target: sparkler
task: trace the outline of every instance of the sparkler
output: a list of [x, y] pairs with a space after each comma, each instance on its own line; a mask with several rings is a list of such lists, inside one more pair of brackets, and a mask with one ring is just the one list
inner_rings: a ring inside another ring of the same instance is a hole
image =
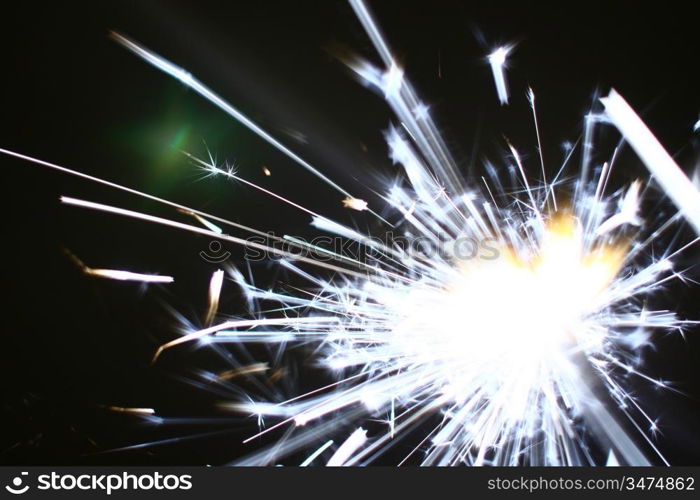
[[[265, 233], [173, 202], [7, 150], [0, 152], [108, 185], [168, 205], [198, 221], [203, 227], [72, 197], [62, 197], [63, 203], [172, 227], [264, 251], [280, 259], [279, 264], [309, 282], [312, 288], [297, 294], [259, 289], [234, 268], [228, 268], [229, 277], [242, 289], [255, 314], [214, 324], [224, 281], [223, 270], [211, 277], [205, 327], [167, 342], [156, 351], [154, 361], [168, 349], [205, 339], [213, 343], [282, 345], [285, 349], [313, 345], [317, 362], [335, 378], [332, 383], [286, 400], [264, 400], [251, 395], [226, 407], [258, 418], [262, 430], [245, 441], [252, 444], [264, 435], [288, 429], [278, 441], [235, 462], [240, 465], [269, 465], [305, 453], [302, 467], [323, 461], [328, 465], [369, 465], [408, 437], [421, 432], [422, 440], [402, 457], [401, 464], [415, 457], [423, 465], [581, 465], [598, 463], [590, 450], [590, 436], [606, 449], [607, 463], [646, 464], [665, 460], [646, 431], [657, 424], [625, 388], [625, 376], [639, 376], [656, 385], [671, 388], [645, 375], [639, 364], [639, 350], [650, 342], [653, 331], [682, 331], [694, 323], [670, 311], [646, 309], [643, 299], [684, 274], [674, 268], [674, 258], [696, 242], [652, 256], [650, 249], [681, 217], [675, 216], [658, 224], [639, 209], [645, 192], [642, 180], [610, 195], [607, 190], [616, 155], [590, 181], [592, 124], [604, 121], [599, 115], [588, 115], [579, 176], [564, 180], [569, 156], [557, 175], [548, 182], [541, 156], [542, 180], [531, 179], [516, 147], [509, 143], [505, 171], [518, 172], [508, 180], [493, 164], [478, 183], [465, 182], [429, 114], [405, 76], [364, 2], [349, 1], [381, 58], [384, 69], [358, 59], [349, 64], [358, 77], [381, 93], [399, 121], [385, 132], [392, 160], [403, 170], [406, 180], [391, 187], [383, 197], [398, 217], [392, 222], [421, 246], [405, 248], [395, 242], [383, 243], [267, 190], [212, 162], [190, 156], [200, 168], [271, 195], [274, 200], [311, 215], [314, 228], [358, 242], [372, 252], [372, 261], [363, 261], [287, 236], [275, 239], [296, 250], [314, 251], [322, 260], [228, 234], [225, 228], [259, 236]], [[622, 98], [614, 92], [603, 100], [607, 116], [634, 148], [682, 214], [700, 232], [700, 194]], [[114, 38], [141, 58], [185, 84], [343, 195], [346, 208], [373, 214], [383, 223], [387, 221], [205, 86], [191, 74], [125, 37], [114, 33]], [[503, 69], [510, 49], [503, 46], [488, 57], [501, 104], [509, 102]], [[234, 366], [218, 379], [264, 375], [276, 366], [258, 362]], [[88, 274], [114, 278], [165, 282], [169, 278], [92, 268]], [[528, 91], [541, 152], [534, 91]], [[335, 277], [329, 281], [306, 268], [331, 270]]]

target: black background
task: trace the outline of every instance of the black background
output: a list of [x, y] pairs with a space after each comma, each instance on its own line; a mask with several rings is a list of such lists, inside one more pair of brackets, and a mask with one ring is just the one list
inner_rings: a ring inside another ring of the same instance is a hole
[[[125, 34], [190, 71], [343, 186], [376, 207], [382, 204], [371, 191], [394, 174], [381, 134], [392, 117], [380, 98], [358, 84], [332, 54], [344, 46], [376, 61], [375, 53], [348, 5], [343, 2], [124, 2], [23, 4], [4, 7], [0, 37], [2, 77], [0, 146], [112, 180], [265, 230], [310, 236], [308, 216], [223, 179], [205, 179], [177, 152], [181, 148], [203, 156], [207, 147], [220, 159], [234, 162], [243, 176], [341, 221], [355, 220], [362, 228], [376, 229], [371, 218], [342, 210], [337, 194], [177, 82], [149, 67], [108, 38], [110, 29]], [[208, 279], [215, 266], [198, 258], [210, 240], [143, 223], [59, 206], [58, 197], [64, 194], [190, 221], [150, 202], [2, 156], [3, 285], [0, 462], [7, 464], [221, 464], [250, 449], [239, 444], [255, 427], [255, 422], [215, 410], [216, 402], [239, 396], [209, 391], [192, 383], [194, 372], [221, 361], [204, 350], [180, 349], [169, 353], [154, 367], [148, 363], [157, 345], [173, 338], [177, 312], [196, 325], [205, 308]], [[576, 140], [596, 90], [616, 87], [642, 115], [665, 146], [689, 172], [697, 158], [692, 129], [700, 111], [697, 27], [689, 2], [521, 2], [377, 1], [370, 4], [408, 75], [428, 104], [467, 176], [477, 172], [483, 155], [496, 155], [504, 133], [525, 153], [529, 168], [538, 169], [533, 128], [525, 91], [529, 84], [536, 91], [545, 158], [550, 171], [556, 171], [563, 157], [561, 143]], [[644, 383], [635, 389], [660, 425], [659, 446], [673, 464], [698, 464], [700, 408], [700, 343], [691, 329], [685, 342], [675, 335], [658, 338], [656, 351], [647, 352], [647, 368], [651, 376], [675, 381], [686, 396], [652, 390]], [[176, 284], [151, 288], [84, 277], [62, 253], [63, 246], [81, 257], [88, 265], [174, 275]], [[517, 42], [508, 75], [513, 105], [499, 107], [485, 56], [497, 43]], [[107, 411], [101, 405], [156, 408], [161, 416], [221, 419], [160, 426], [149, 425], [132, 416]], [[659, 297], [660, 304], [698, 320], [696, 288], [679, 286]], [[620, 183], [648, 174], [628, 150], [615, 176]], [[294, 280], [265, 263], [254, 266], [260, 285]], [[213, 432], [218, 434], [152, 447], [104, 453], [127, 445]], [[231, 314], [243, 312], [236, 290], [226, 290], [221, 309]], [[321, 375], [300, 373], [298, 385], [313, 387]], [[289, 131], [302, 132], [306, 140], [300, 143]], [[228, 248], [240, 262], [241, 250]], [[274, 173], [264, 178], [263, 164]]]

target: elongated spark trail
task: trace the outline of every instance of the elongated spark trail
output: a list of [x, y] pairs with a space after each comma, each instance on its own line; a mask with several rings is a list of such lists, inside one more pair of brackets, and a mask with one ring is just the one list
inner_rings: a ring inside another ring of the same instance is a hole
[[[351, 194], [334, 182], [305, 160], [292, 151], [245, 115], [196, 79], [190, 73], [142, 47], [136, 43], [117, 33], [112, 33], [113, 38], [125, 47], [157, 68], [180, 81], [225, 112], [298, 164], [336, 190], [348, 197], [352, 197]], [[385, 222], [383, 218], [370, 210], [375, 216]]]
[[[529, 91], [542, 179], [533, 177], [526, 157], [508, 140], [509, 157], [485, 164], [484, 174], [466, 183], [425, 105], [417, 96], [363, 0], [349, 2], [380, 57], [383, 69], [358, 58], [347, 63], [362, 81], [382, 95], [396, 117], [385, 133], [390, 156], [402, 177], [382, 195], [393, 215], [387, 217], [415, 246], [380, 240], [326, 217], [217, 165], [186, 154], [201, 169], [257, 190], [310, 216], [312, 227], [361, 245], [368, 258], [346, 255], [287, 235], [270, 239], [290, 245], [284, 249], [228, 234], [217, 224], [259, 236], [264, 232], [116, 184], [8, 150], [0, 152], [169, 205], [204, 227], [64, 195], [62, 203], [157, 224], [262, 251], [278, 259], [279, 266], [309, 284], [308, 289], [262, 290], [235, 268], [227, 268], [228, 276], [242, 292], [251, 314], [217, 321], [225, 276], [224, 269], [213, 272], [202, 329], [190, 327], [156, 349], [154, 363], [168, 350], [188, 344], [212, 347], [229, 344], [249, 361], [204, 378], [222, 383], [245, 377], [255, 389], [221, 407], [256, 419], [261, 430], [243, 442], [259, 448], [233, 463], [240, 465], [287, 464], [301, 455], [301, 465], [367, 465], [380, 460], [399, 443], [414, 443], [400, 463], [415, 459], [424, 465], [586, 465], [601, 462], [591, 450], [597, 445], [609, 464], [645, 465], [666, 462], [652, 438], [658, 422], [626, 388], [630, 376], [671, 389], [643, 372], [640, 353], [653, 342], [653, 332], [683, 332], [695, 322], [681, 319], [673, 311], [648, 309], [646, 299], [686, 274], [674, 268], [677, 255], [694, 247], [696, 239], [676, 249], [663, 247], [659, 238], [684, 217], [700, 232], [700, 199], [697, 190], [627, 103], [613, 91], [603, 102], [608, 119], [617, 126], [681, 213], [665, 219], [643, 212], [641, 202], [650, 181], [636, 180], [610, 194], [609, 183], [619, 149], [599, 169], [592, 159], [593, 126], [603, 121], [602, 114], [588, 113], [580, 148], [581, 166], [577, 175], [569, 173], [573, 148], [548, 182], [533, 91]], [[184, 70], [119, 34], [112, 37], [148, 62], [182, 82], [343, 195], [346, 209], [369, 211], [367, 202], [354, 197]], [[268, 389], [286, 373], [280, 352], [311, 347], [316, 365], [333, 380], [301, 394]], [[504, 70], [511, 47], [501, 47], [489, 57], [500, 103], [509, 102]], [[91, 269], [91, 273], [113, 278], [167, 279], [125, 272]], [[276, 354], [260, 362], [245, 345], [262, 343]], [[271, 435], [279, 437], [273, 444], [257, 445]], [[314, 255], [291, 252], [290, 248], [313, 251]]]
[[205, 324], [209, 324], [218, 310], [219, 302], [224, 280], [224, 271], [220, 269], [214, 272], [211, 278], [209, 288], [209, 304], [205, 318]]
[[123, 281], [133, 281], [153, 283], [172, 283], [175, 279], [169, 276], [155, 275], [137, 273], [121, 270], [99, 269], [90, 269], [85, 270], [85, 273], [94, 276]]
[[505, 75], [505, 68], [507, 64], [507, 59], [512, 47], [506, 46], [499, 47], [490, 54], [489, 53], [488, 60], [491, 68], [498, 97], [501, 105], [508, 105], [509, 97]]
[[653, 134], [629, 105], [616, 91], [612, 90], [607, 98], [601, 98], [607, 114], [664, 189], [667, 194], [674, 202], [700, 235], [700, 193]]
[[361, 428], [353, 432], [343, 444], [337, 450], [327, 463], [328, 466], [342, 466], [352, 455], [357, 449], [364, 445], [367, 439], [365, 430]]
[[166, 276], [154, 274], [135, 273], [130, 271], [109, 269], [104, 269], [92, 268], [83, 263], [82, 261], [70, 252], [65, 249], [67, 255], [81, 270], [84, 274], [101, 278], [111, 279], [121, 281], [132, 281], [144, 283], [170, 283], [174, 282], [174, 278], [170, 276]]

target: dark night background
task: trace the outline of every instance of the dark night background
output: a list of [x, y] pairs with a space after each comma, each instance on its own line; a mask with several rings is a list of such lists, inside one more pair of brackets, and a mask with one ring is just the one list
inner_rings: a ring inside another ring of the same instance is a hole
[[[378, 58], [348, 5], [343, 1], [257, 2], [13, 2], [3, 7], [0, 47], [2, 54], [0, 146], [133, 187], [264, 230], [310, 236], [309, 217], [238, 185], [219, 179], [203, 179], [178, 150], [204, 155], [207, 147], [221, 160], [234, 161], [243, 176], [341, 221], [356, 220], [359, 226], [372, 229], [372, 218], [342, 210], [336, 193], [179, 83], [144, 63], [109, 39], [109, 30], [121, 32], [188, 70], [346, 188], [376, 207], [382, 204], [371, 191], [394, 172], [381, 135], [392, 117], [381, 99], [357, 83], [333, 54], [334, 47], [347, 47], [376, 62]], [[222, 362], [203, 349], [173, 348], [154, 367], [148, 363], [158, 345], [175, 337], [176, 310], [196, 325], [204, 313], [209, 276], [215, 267], [197, 256], [210, 242], [205, 237], [59, 205], [58, 196], [65, 194], [192, 222], [164, 206], [1, 155], [3, 318], [0, 352], [0, 464], [223, 464], [250, 450], [239, 443], [255, 429], [255, 422], [217, 410], [216, 403], [237, 396], [195, 387], [193, 372]], [[431, 109], [467, 175], [476, 170], [483, 155], [495, 156], [504, 133], [525, 153], [529, 168], [538, 168], [535, 138], [525, 92], [529, 84], [536, 91], [545, 158], [552, 172], [560, 165], [563, 141], [575, 141], [597, 88], [604, 94], [613, 85], [642, 115], [661, 141], [690, 172], [698, 156], [692, 130], [700, 111], [700, 44], [691, 2], [485, 2], [376, 0], [369, 3], [412, 82]], [[659, 446], [673, 464], [700, 464], [700, 331], [690, 331], [685, 342], [677, 336], [662, 337], [646, 356], [650, 375], [675, 382], [686, 396], [634, 386], [641, 400], [660, 424]], [[91, 266], [175, 275], [175, 284], [155, 288], [86, 277], [61, 253], [66, 247]], [[518, 41], [508, 75], [513, 105], [501, 109], [484, 56], [495, 44]], [[106, 411], [103, 406], [154, 407], [160, 416], [220, 419], [172, 426], [150, 426], [135, 416]], [[699, 320], [697, 287], [676, 286], [659, 300], [689, 318]], [[621, 183], [647, 174], [635, 156], [626, 149], [616, 175]], [[104, 452], [143, 442], [213, 432], [218, 434], [149, 448]], [[254, 267], [261, 285], [295, 281], [265, 263]], [[224, 292], [221, 311], [243, 314], [240, 297], [231, 285]], [[312, 386], [318, 374], [301, 374], [299, 385]], [[273, 172], [270, 178], [262, 176], [263, 164]], [[241, 250], [228, 248], [240, 260]]]

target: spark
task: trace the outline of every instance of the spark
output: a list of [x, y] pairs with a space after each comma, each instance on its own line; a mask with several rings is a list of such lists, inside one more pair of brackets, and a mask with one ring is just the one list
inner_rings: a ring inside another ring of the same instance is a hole
[[212, 274], [209, 286], [209, 303], [204, 322], [206, 325], [210, 324], [218, 309], [220, 297], [224, 279], [224, 271], [221, 268]]
[[361, 199], [355, 198], [346, 198], [342, 200], [343, 207], [352, 209], [358, 211], [362, 211], [367, 210], [368, 206], [367, 202]]
[[343, 443], [329, 460], [327, 464], [329, 466], [343, 466], [354, 452], [364, 444], [367, 439], [366, 435], [367, 431], [361, 428], [359, 428], [350, 435], [347, 440]]
[[401, 87], [403, 84], [403, 77], [404, 73], [402, 69], [394, 62], [383, 76], [382, 81], [382, 86], [386, 98], [392, 98], [398, 96], [400, 93]]
[[497, 48], [488, 55], [488, 60], [491, 67], [493, 77], [499, 101], [501, 105], [507, 105], [509, 101], [509, 96], [505, 74], [505, 69], [507, 66], [507, 59], [512, 49], [512, 46], [502, 46]]
[[[352, 270], [309, 258], [299, 256], [279, 248], [258, 243], [254, 241], [228, 235], [219, 234], [210, 230], [135, 211], [66, 196], [61, 196], [61, 202], [65, 204], [114, 214], [154, 223], [182, 230], [217, 238], [246, 247], [283, 257], [288, 257], [303, 262], [351, 276], [362, 278], [363, 275]], [[265, 233], [257, 232], [263, 235]]]
[[217, 378], [220, 380], [228, 380], [242, 376], [253, 374], [264, 373], [269, 370], [269, 363], [254, 363], [249, 365], [241, 367], [236, 369], [228, 370], [219, 374]]
[[334, 443], [334, 440], [329, 440], [320, 447], [303, 462], [300, 465], [300, 467], [305, 467], [309, 465]]
[[255, 320], [227, 321], [207, 328], [190, 333], [160, 346], [154, 355], [152, 361], [155, 362], [165, 350], [192, 341], [205, 338], [208, 336], [227, 329], [250, 328], [273, 325], [288, 326], [307, 324], [317, 325], [328, 322], [336, 322], [337, 318], [330, 317], [312, 318], [286, 318]]
[[85, 273], [92, 276], [123, 281], [135, 281], [149, 283], [173, 283], [175, 278], [168, 276], [136, 273], [122, 270], [101, 269], [85, 268]]
[[155, 415], [155, 410], [152, 408], [135, 408], [112, 406], [107, 406], [106, 409], [116, 412], [121, 413], [127, 413], [141, 415]]
[[79, 267], [84, 274], [101, 278], [123, 281], [135, 281], [145, 283], [174, 283], [174, 278], [170, 276], [151, 274], [135, 273], [130, 271], [109, 269], [90, 268], [68, 250], [64, 249], [64, 253]]
[[606, 462], [606, 467], [615, 467], [620, 466], [619, 462], [613, 450], [610, 450]]
[[691, 181], [664, 148], [659, 141], [624, 99], [616, 90], [611, 90], [609, 95], [601, 100], [611, 121], [621, 132], [625, 138], [664, 189], [666, 193], [697, 231], [700, 235], [700, 194]]
[[196, 213], [189, 211], [180, 209], [180, 211], [189, 215], [190, 215], [203, 225], [203, 226], [212, 231], [219, 234], [223, 234], [223, 229], [205, 218]]
[[112, 37], [119, 43], [137, 55], [157, 68], [173, 77], [199, 94], [213, 104], [231, 116], [261, 138], [291, 159], [296, 163], [322, 180], [330, 186], [346, 196], [353, 196], [275, 138], [260, 126], [207, 87], [185, 70], [176, 66], [169, 61], [142, 47], [136, 43], [121, 35], [113, 32]]

